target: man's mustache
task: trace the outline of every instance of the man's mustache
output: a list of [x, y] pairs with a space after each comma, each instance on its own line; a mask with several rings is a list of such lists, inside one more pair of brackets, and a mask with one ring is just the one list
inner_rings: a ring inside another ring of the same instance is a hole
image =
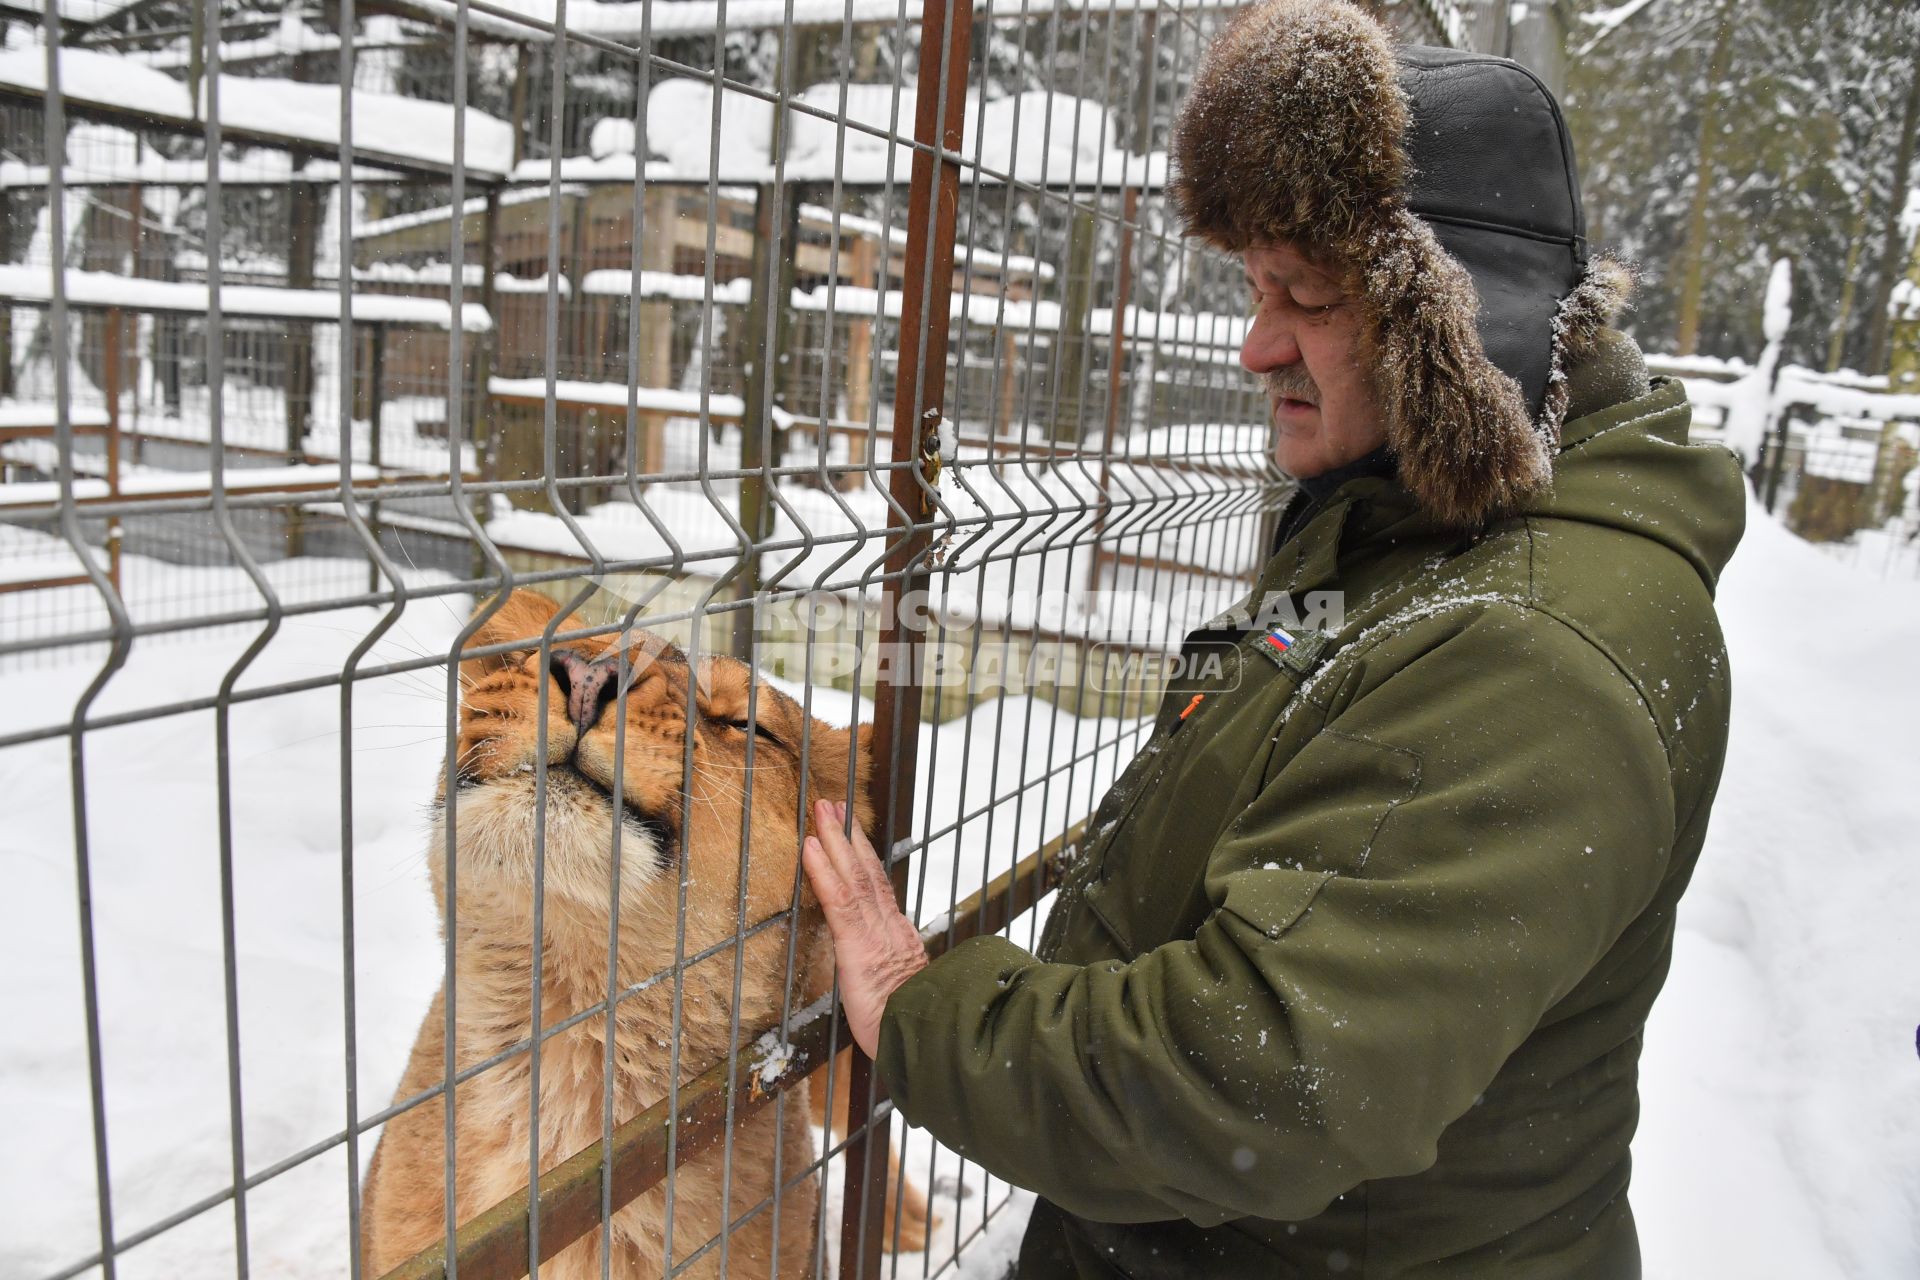
[[1320, 395], [1317, 384], [1302, 365], [1292, 365], [1266, 372], [1262, 376], [1264, 387], [1270, 399], [1291, 399], [1318, 406]]

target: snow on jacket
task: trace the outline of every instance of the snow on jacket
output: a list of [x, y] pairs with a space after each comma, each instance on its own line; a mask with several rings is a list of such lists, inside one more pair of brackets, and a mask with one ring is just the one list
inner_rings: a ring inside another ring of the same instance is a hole
[[881, 1033], [880, 1072], [904, 1115], [997, 1176], [1040, 1193], [1020, 1276], [1636, 1277], [1640, 1258], [1627, 1196], [1642, 1028], [1670, 964], [1675, 910], [1700, 850], [1726, 747], [1730, 677], [1712, 591], [1744, 528], [1743, 477], [1724, 448], [1686, 443], [1690, 411], [1679, 383], [1647, 379], [1633, 344], [1609, 331], [1600, 357], [1579, 368], [1549, 490], [1476, 537], [1439, 530], [1391, 477], [1350, 480], [1270, 559], [1253, 594], [1344, 591], [1344, 625], [1279, 649], [1261, 625], [1202, 627], [1186, 643], [1225, 654], [1219, 677], [1184, 719], [1192, 690], [1168, 695], [1145, 746], [1101, 802], [1034, 956], [1002, 937], [971, 939], [915, 976], [890, 998]]

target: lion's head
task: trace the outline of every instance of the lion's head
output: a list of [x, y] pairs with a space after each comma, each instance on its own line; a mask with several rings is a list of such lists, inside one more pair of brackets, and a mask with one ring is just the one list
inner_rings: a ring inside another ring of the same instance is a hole
[[[542, 867], [547, 920], [605, 921], [617, 843], [623, 929], [673, 937], [683, 868], [687, 885], [687, 947], [697, 950], [735, 933], [744, 871], [747, 926], [787, 909], [801, 880], [797, 850], [815, 798], [848, 799], [863, 826], [873, 819], [864, 784], [870, 771], [870, 725], [854, 731], [825, 724], [731, 657], [703, 656], [690, 664], [685, 652], [643, 631], [552, 644], [547, 667], [545, 815], [537, 809], [541, 642], [559, 608], [541, 594], [520, 589], [492, 613], [467, 643], [468, 653], [508, 643], [524, 646], [462, 661], [458, 762], [451, 782], [460, 912], [530, 909], [536, 866]], [[436, 896], [446, 909], [445, 826], [449, 780], [443, 777], [431, 858]], [[565, 618], [552, 633], [583, 629], [577, 620]]]

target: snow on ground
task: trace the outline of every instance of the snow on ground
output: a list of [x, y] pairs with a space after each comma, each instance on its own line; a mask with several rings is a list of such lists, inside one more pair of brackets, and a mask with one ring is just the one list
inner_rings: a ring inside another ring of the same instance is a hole
[[1633, 1199], [1651, 1280], [1705, 1276], [1907, 1277], [1920, 1274], [1920, 1064], [1915, 1058], [1920, 887], [1920, 793], [1913, 776], [1920, 707], [1920, 579], [1855, 570], [1796, 538], [1751, 504], [1747, 537], [1733, 559], [1718, 597], [1735, 679], [1732, 742], [1706, 848], [1682, 908], [1672, 976], [1647, 1031]]
[[[1672, 979], [1648, 1031], [1634, 1199], [1650, 1276], [1899, 1277], [1920, 1272], [1920, 1066], [1914, 1059], [1914, 904], [1920, 897], [1912, 739], [1920, 697], [1920, 582], [1858, 571], [1791, 537], [1757, 511], [1720, 594], [1736, 677], [1734, 740], [1707, 850], [1683, 909]], [[213, 717], [202, 711], [90, 733], [85, 746], [116, 1230], [125, 1235], [230, 1184]], [[323, 688], [238, 704], [232, 714], [231, 780], [246, 1167], [255, 1172], [337, 1132], [344, 1118], [339, 689]], [[0, 1276], [40, 1277], [84, 1256], [97, 1236], [80, 1000], [67, 744], [57, 739], [0, 751], [0, 784], [12, 802], [0, 840], [0, 1132]], [[431, 670], [357, 685], [352, 769], [359, 1101], [363, 1112], [385, 1105], [439, 973], [440, 955], [422, 853], [425, 812], [440, 754], [445, 675]], [[921, 794], [933, 778], [935, 825], [1099, 739], [1111, 747], [1061, 783], [1000, 805], [926, 851], [924, 920], [1088, 808], [1135, 740], [1121, 723], [1078, 720], [1026, 699], [1011, 699], [924, 734]], [[246, 1201], [255, 1273], [296, 1278], [344, 1275], [347, 1171], [337, 1146], [252, 1190]], [[996, 1211], [962, 1258], [967, 1280], [1000, 1280], [1030, 1199], [967, 1169], [920, 1132], [907, 1135], [907, 1166], [945, 1220], [931, 1265]], [[243, 628], [138, 648], [102, 696], [102, 713], [210, 693], [251, 634]], [[376, 614], [353, 610], [292, 619], [239, 682], [242, 689], [336, 671]], [[232, 1208], [221, 1203], [124, 1257], [128, 1277], [232, 1274]], [[94, 668], [79, 664], [0, 675], [1, 732], [66, 720]], [[418, 602], [371, 660], [446, 652], [463, 600]], [[248, 589], [234, 571], [141, 566], [143, 572], [193, 574], [192, 588]], [[815, 690], [814, 713], [841, 722], [859, 711], [846, 694]], [[972, 761], [962, 797], [955, 765]]]

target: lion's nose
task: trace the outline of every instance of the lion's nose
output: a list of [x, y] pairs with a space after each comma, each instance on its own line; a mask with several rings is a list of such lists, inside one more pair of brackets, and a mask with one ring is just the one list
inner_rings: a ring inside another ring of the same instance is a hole
[[578, 732], [584, 733], [596, 722], [605, 706], [615, 699], [618, 689], [619, 664], [617, 659], [607, 662], [590, 662], [571, 650], [554, 650], [551, 654], [551, 673], [566, 697], [569, 718]]

